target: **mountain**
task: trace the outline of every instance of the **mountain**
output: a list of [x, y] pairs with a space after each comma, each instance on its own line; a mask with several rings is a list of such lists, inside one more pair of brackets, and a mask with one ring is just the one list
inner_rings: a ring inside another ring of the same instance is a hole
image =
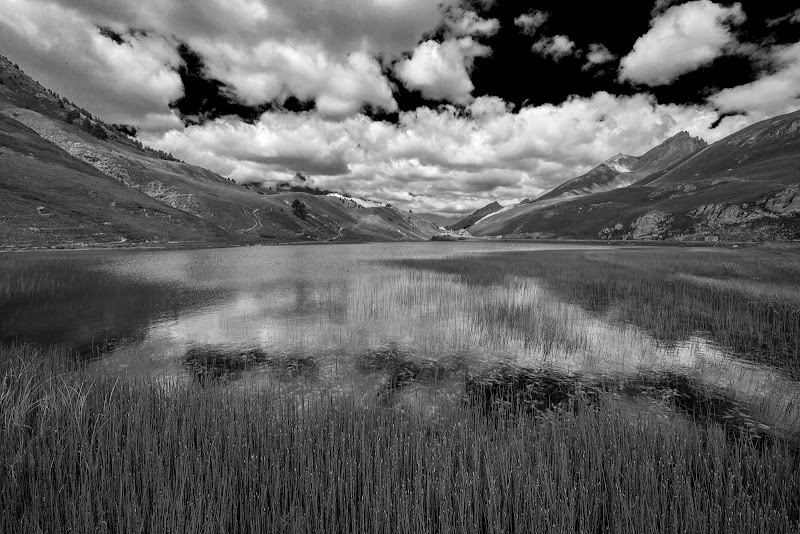
[[462, 219], [462, 215], [441, 215], [434, 213], [421, 212], [417, 214], [424, 219], [434, 223], [441, 227], [446, 227], [459, 221]]
[[800, 109], [796, 112], [772, 118], [749, 126], [714, 144], [649, 184], [653, 187], [675, 187], [681, 185], [707, 186], [722, 181], [733, 182], [752, 181], [770, 183], [790, 184], [800, 181]]
[[[206, 169], [181, 162], [169, 155], [144, 146], [130, 134], [130, 128], [106, 124], [85, 110], [41, 86], [0, 55], [0, 246], [60, 247], [126, 245], [144, 243], [241, 244], [307, 240], [426, 240], [439, 232], [437, 224], [387, 206], [365, 207], [363, 202], [346, 200], [345, 196], [319, 195], [293, 190], [271, 194], [252, 186], [242, 186]], [[306, 204], [307, 217], [298, 217], [290, 206], [296, 198]]]
[[708, 146], [702, 139], [689, 136], [688, 132], [682, 131], [639, 157], [622, 154], [615, 155], [583, 175], [568, 181], [536, 199], [536, 201], [566, 198], [612, 190], [631, 185], [660, 171], [667, 169]]
[[447, 226], [447, 229], [455, 231], [469, 228], [474, 224], [487, 216], [504, 209], [499, 203], [495, 201], [479, 209], [453, 224]]
[[626, 187], [565, 198], [558, 198], [511, 206], [499, 213], [474, 225], [470, 230], [473, 235], [533, 238], [618, 239], [651, 240], [755, 240], [800, 239], [800, 110], [754, 124], [686, 157], [686, 150], [697, 145], [697, 140], [683, 133], [676, 135], [678, 143], [663, 144], [637, 159], [635, 173], [648, 171], [673, 163]]

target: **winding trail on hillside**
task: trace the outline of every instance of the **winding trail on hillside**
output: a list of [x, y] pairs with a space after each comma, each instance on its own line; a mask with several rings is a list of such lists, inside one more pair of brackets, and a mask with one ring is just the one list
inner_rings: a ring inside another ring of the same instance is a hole
[[255, 223], [251, 228], [239, 230], [240, 233], [254, 232], [259, 229], [263, 228], [263, 224], [259, 215], [258, 216], [258, 211], [262, 208], [256, 208], [251, 213], [247, 213], [247, 210], [243, 210], [246, 214], [252, 216]]

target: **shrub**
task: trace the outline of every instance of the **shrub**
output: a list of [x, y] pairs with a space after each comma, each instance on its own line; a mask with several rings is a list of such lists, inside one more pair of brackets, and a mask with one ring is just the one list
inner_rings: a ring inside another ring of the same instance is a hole
[[105, 140], [109, 138], [108, 134], [104, 128], [100, 124], [94, 123], [90, 126], [89, 133], [98, 139]]
[[291, 205], [293, 213], [298, 217], [302, 219], [306, 219], [307, 215], [307, 207], [305, 203], [299, 199], [295, 199]]

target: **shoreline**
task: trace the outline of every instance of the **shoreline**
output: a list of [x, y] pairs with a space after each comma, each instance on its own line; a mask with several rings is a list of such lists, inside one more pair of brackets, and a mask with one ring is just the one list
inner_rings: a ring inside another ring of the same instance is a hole
[[191, 250], [233, 248], [260, 246], [327, 245], [342, 245], [388, 243], [421, 243], [444, 242], [450, 243], [467, 242], [495, 242], [529, 244], [536, 243], [546, 244], [585, 245], [606, 245], [610, 247], [633, 246], [683, 247], [694, 248], [712, 248], [719, 247], [734, 248], [766, 246], [800, 247], [800, 241], [678, 241], [656, 240], [609, 240], [587, 239], [508, 239], [498, 236], [490, 237], [465, 237], [449, 240], [412, 240], [390, 241], [375, 240], [297, 241], [273, 241], [256, 243], [160, 242], [129, 244], [113, 244], [108, 246], [96, 245], [80, 245], [68, 246], [60, 245], [42, 246], [20, 245], [0, 245], [0, 254], [13, 253], [63, 251], [140, 250]]

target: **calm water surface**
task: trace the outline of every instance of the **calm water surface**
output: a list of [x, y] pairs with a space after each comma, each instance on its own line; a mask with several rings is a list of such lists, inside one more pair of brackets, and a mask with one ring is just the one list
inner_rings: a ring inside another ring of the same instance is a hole
[[[505, 288], [471, 288], [453, 276], [387, 267], [382, 261], [404, 258], [435, 258], [525, 250], [584, 249], [608, 247], [501, 243], [442, 243], [434, 242], [345, 245], [301, 245], [174, 251], [125, 251], [94, 253], [64, 253], [105, 283], [102, 290], [53, 297], [48, 303], [4, 317], [5, 336], [42, 343], [66, 343], [96, 357], [91, 365], [108, 372], [159, 377], [165, 380], [221, 380], [231, 388], [254, 384], [301, 396], [319, 391], [356, 393], [367, 400], [391, 391], [391, 402], [435, 408], [437, 403], [458, 401], [464, 393], [464, 377], [501, 363], [526, 368], [552, 368], [581, 376], [630, 375], [669, 370], [730, 394], [762, 426], [795, 433], [800, 419], [800, 387], [773, 369], [744, 362], [697, 336], [676, 347], [663, 347], [646, 333], [629, 326], [616, 325], [559, 299], [535, 280], [516, 280]], [[488, 323], [478, 310], [494, 306], [509, 309], [522, 302], [536, 302], [545, 323], [569, 333], [547, 346], [502, 323]]]

